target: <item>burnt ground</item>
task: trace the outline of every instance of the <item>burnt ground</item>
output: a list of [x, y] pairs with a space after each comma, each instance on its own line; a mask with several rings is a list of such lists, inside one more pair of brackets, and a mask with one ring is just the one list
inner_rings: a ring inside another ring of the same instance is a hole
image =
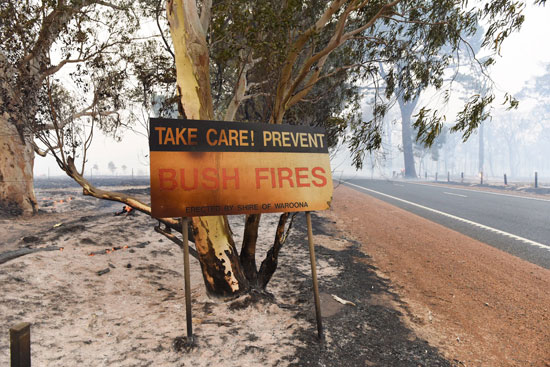
[[[133, 178], [128, 176], [121, 176], [117, 177], [107, 176], [108, 177], [100, 176], [89, 179], [90, 183], [96, 186], [108, 187], [121, 186], [126, 186], [124, 187], [149, 185], [150, 181], [148, 177], [137, 176]], [[81, 188], [75, 181], [65, 176], [56, 176], [48, 179], [39, 177], [34, 179], [34, 185], [35, 189], [56, 189], [77, 188]]]
[[[140, 213], [135, 217], [112, 217], [123, 205], [82, 196], [63, 180], [52, 180], [41, 185], [39, 197], [43, 212], [36, 217], [6, 223], [4, 242], [0, 241], [0, 252], [51, 247], [66, 249], [25, 255], [0, 265], [0, 276], [5, 297], [0, 304], [5, 312], [0, 321], [10, 325], [21, 319], [33, 322], [33, 336], [45, 343], [33, 342], [33, 356], [41, 366], [81, 361], [80, 365], [92, 366], [99, 364], [137, 366], [153, 365], [234, 366], [452, 366], [460, 362], [446, 360], [441, 352], [416, 335], [405, 321], [416, 318], [394, 290], [391, 281], [381, 276], [368, 255], [361, 251], [362, 244], [336, 229], [336, 223], [324, 213], [313, 214], [313, 220], [323, 319], [326, 341], [320, 345], [317, 337], [305, 219], [303, 214], [297, 214], [293, 229], [280, 255], [279, 267], [267, 289], [273, 297], [247, 297], [225, 304], [213, 303], [204, 296], [197, 262], [192, 272], [194, 320], [198, 348], [186, 351], [179, 350], [177, 343], [183, 333], [175, 325], [184, 325], [180, 252], [152, 231], [150, 220]], [[120, 187], [115, 189], [147, 198], [149, 189], [142, 187]], [[103, 255], [103, 250], [126, 244], [131, 248]], [[273, 229], [278, 217], [266, 217], [261, 220]], [[101, 182], [102, 186], [126, 186], [121, 181]], [[0, 344], [0, 360], [7, 357], [4, 339]], [[351, 306], [338, 303], [331, 295], [355, 303]], [[261, 235], [271, 242], [268, 228]], [[13, 305], [25, 305], [18, 314]], [[242, 227], [231, 224], [237, 233]], [[147, 247], [138, 247], [145, 240]]]
[[[436, 348], [430, 346], [428, 342], [417, 337], [402, 321], [402, 317], [411, 317], [406, 306], [392, 290], [390, 281], [377, 275], [375, 267], [369, 263], [370, 257], [360, 251], [360, 243], [348, 239], [336, 232], [334, 224], [330, 219], [313, 214], [312, 219], [314, 237], [323, 236], [342, 239], [352, 244], [349, 248], [338, 251], [322, 246], [316, 246], [316, 257], [321, 261], [330, 259], [331, 265], [339, 268], [341, 274], [331, 277], [319, 277], [322, 313], [333, 314], [323, 317], [323, 325], [327, 338], [327, 343], [320, 344], [317, 337], [312, 285], [307, 246], [307, 232], [304, 215], [297, 216], [295, 225], [283, 253], [302, 253], [299, 259], [308, 263], [290, 264], [283, 270], [287, 275], [287, 280], [291, 285], [283, 298], [297, 298], [300, 304], [293, 306], [297, 312], [297, 317], [307, 320], [311, 328], [299, 330], [294, 336], [304, 341], [306, 345], [298, 349], [291, 366], [448, 366], [455, 365], [443, 357]], [[327, 295], [336, 295], [345, 300], [351, 301], [357, 306], [335, 304], [333, 298]], [[324, 311], [328, 308], [338, 308], [337, 312]], [[281, 307], [290, 307], [282, 303]]]

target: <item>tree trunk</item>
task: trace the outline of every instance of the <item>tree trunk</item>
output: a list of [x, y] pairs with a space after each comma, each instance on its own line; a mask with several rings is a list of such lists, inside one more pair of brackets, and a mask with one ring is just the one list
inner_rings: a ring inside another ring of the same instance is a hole
[[240, 260], [247, 279], [256, 286], [257, 284], [257, 268], [255, 260], [257, 239], [258, 237], [258, 232], [261, 216], [260, 214], [246, 215], [245, 228], [240, 256]]
[[8, 114], [0, 115], [0, 215], [15, 216], [32, 214], [36, 213], [38, 208], [33, 186], [33, 175], [34, 153], [32, 146], [18, 131], [16, 127], [8, 120]]
[[222, 216], [211, 216], [207, 217], [193, 217], [192, 220], [196, 246], [207, 292], [211, 296], [215, 298], [233, 298], [249, 290], [249, 284], [245, 276], [240, 263], [238, 254], [230, 232], [226, 217]]
[[398, 101], [400, 108], [402, 119], [402, 141], [404, 158], [405, 172], [405, 177], [410, 178], [416, 178], [417, 176], [415, 166], [413, 151], [412, 140], [411, 117], [418, 100], [416, 99], [412, 101], [406, 102], [400, 97], [398, 97]]
[[484, 172], [484, 126], [483, 121], [479, 126], [479, 142], [478, 163], [478, 169], [479, 173]]
[[515, 160], [514, 157], [515, 157], [512, 143], [511, 141], [508, 141], [508, 155], [509, 161], [510, 177], [516, 178]]
[[283, 213], [280, 217], [276, 232], [274, 243], [270, 250], [268, 252], [265, 259], [261, 264], [258, 276], [258, 282], [261, 287], [264, 288], [266, 287], [275, 271], [278, 265], [278, 256], [281, 249], [283, 245], [284, 231], [285, 225], [289, 217], [289, 213]]
[[387, 173], [390, 177], [392, 175], [393, 167], [393, 162], [392, 141], [392, 124], [389, 119], [386, 119], [386, 128], [388, 147], [387, 156], [388, 168]]
[[[184, 118], [200, 120], [209, 120], [213, 118], [213, 111], [209, 72], [209, 56], [205, 33], [199, 18], [195, 1], [183, 0], [169, 0], [167, 4], [167, 15], [174, 48], [177, 77], [177, 84], [180, 97], [179, 109]], [[239, 295], [249, 290], [249, 283], [244, 274], [239, 258], [226, 218], [221, 216], [209, 216], [207, 217], [192, 217], [192, 223], [196, 246], [206, 288], [210, 296], [217, 298], [231, 298]]]

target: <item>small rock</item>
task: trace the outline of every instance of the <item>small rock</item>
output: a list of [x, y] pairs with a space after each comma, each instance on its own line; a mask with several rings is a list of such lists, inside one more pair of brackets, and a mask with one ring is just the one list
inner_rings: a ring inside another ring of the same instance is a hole
[[110, 268], [107, 268], [99, 271], [97, 271], [97, 275], [100, 276], [105, 274], [109, 272], [110, 272]]
[[22, 238], [22, 241], [25, 243], [32, 243], [39, 242], [40, 240], [38, 237], [34, 236], [30, 235], [32, 236], [26, 236]]

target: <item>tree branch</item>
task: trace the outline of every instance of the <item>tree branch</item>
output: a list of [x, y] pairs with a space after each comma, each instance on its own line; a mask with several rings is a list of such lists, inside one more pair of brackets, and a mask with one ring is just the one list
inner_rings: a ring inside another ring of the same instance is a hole
[[413, 24], [428, 25], [434, 26], [435, 25], [441, 25], [448, 24], [448, 22], [446, 21], [436, 22], [432, 22], [417, 20], [412, 20], [406, 19], [403, 15], [399, 14], [393, 14], [402, 17], [402, 19], [396, 19], [391, 16], [382, 16], [382, 18], [395, 21], [401, 23]]
[[110, 2], [98, 0], [95, 0], [90, 2], [91, 3], [95, 3], [99, 5], [111, 8], [117, 10], [123, 11], [127, 10], [127, 8], [119, 6], [116, 5]]
[[[87, 152], [91, 144], [93, 138], [94, 128], [94, 122], [92, 118], [90, 133], [84, 143], [82, 148], [83, 150], [83, 154], [81, 170], [81, 175], [84, 175], [85, 165], [87, 161]], [[84, 132], [85, 134], [85, 130], [84, 128]]]
[[[337, 48], [356, 35], [371, 27], [376, 21], [387, 13], [388, 10], [404, 0], [395, 0], [384, 5], [380, 9], [370, 20], [363, 25], [351, 31], [344, 33], [350, 14], [354, 11], [358, 10], [367, 5], [368, 1], [366, 0], [360, 3], [351, 2], [340, 16], [335, 30], [327, 45], [320, 51], [308, 58], [302, 65], [298, 71], [296, 77], [291, 81], [290, 74], [298, 54], [302, 51], [306, 41], [311, 35], [308, 31], [304, 32], [297, 42], [293, 45], [293, 52], [285, 62], [285, 76], [288, 80], [282, 80], [278, 87], [274, 111], [271, 119], [273, 123], [281, 123], [285, 112], [288, 108], [297, 103], [310, 92], [314, 84], [318, 81], [321, 70], [330, 54]], [[304, 88], [299, 92], [295, 93], [296, 89], [303, 83], [306, 78], [308, 87]]]
[[24, 71], [31, 64], [35, 67], [41, 62], [31, 62], [41, 55], [44, 55], [51, 47], [64, 27], [67, 25], [74, 15], [90, 5], [100, 5], [112, 8], [118, 10], [126, 10], [126, 8], [118, 6], [107, 1], [95, 0], [81, 0], [83, 1], [72, 2], [72, 6], [68, 6], [63, 2], [57, 2], [57, 6], [46, 16], [45, 16], [40, 29], [37, 40], [34, 45], [31, 51], [23, 57], [18, 65], [19, 71]]
[[[75, 59], [70, 59], [68, 58], [62, 61], [58, 65], [53, 65], [41, 72], [42, 81], [46, 77], [51, 75], [59, 71], [63, 67], [68, 64], [83, 62], [87, 61], [102, 53], [107, 52], [107, 50], [115, 46], [135, 41], [145, 40], [158, 37], [155, 34], [154, 36], [142, 37], [130, 38], [123, 41], [112, 42], [103, 44], [97, 49], [93, 51], [89, 49], [86, 53], [81, 50], [79, 58]], [[86, 56], [82, 57], [83, 53]]]
[[250, 53], [242, 62], [237, 82], [235, 86], [233, 96], [226, 109], [226, 112], [224, 118], [225, 121], [233, 121], [240, 105], [245, 98], [244, 97], [249, 88], [247, 80], [247, 74], [251, 67], [254, 65]]
[[[160, 233], [180, 247], [182, 250], [184, 246], [183, 241], [181, 240], [173, 234], [171, 233], [170, 228], [171, 227], [167, 227], [164, 229], [160, 228], [160, 222], [159, 225], [155, 226], [154, 229], [157, 233]], [[189, 246], [189, 252], [194, 258], [198, 260], [198, 255], [197, 251], [193, 248]], [[190, 231], [190, 226], [189, 229]]]
[[211, 14], [212, 0], [204, 0], [201, 10], [200, 18], [200, 22], [202, 27], [205, 34], [207, 35], [210, 22]]
[[45, 77], [55, 74], [57, 72], [66, 65], [69, 64], [82, 62], [86, 61], [90, 59], [90, 57], [87, 57], [83, 59], [66, 59], [60, 62], [56, 65], [53, 65], [47, 69], [43, 71], [42, 75]]
[[160, 22], [160, 7], [163, 2], [165, 2], [165, 0], [158, 0], [158, 2], [156, 10], [156, 23], [158, 28], [166, 50], [172, 55], [173, 59], [175, 59], [175, 57], [174, 53], [171, 48], [170, 45], [164, 35]]
[[[67, 162], [60, 162], [64, 165], [61, 168], [83, 188], [83, 194], [86, 195], [101, 199], [119, 202], [128, 205], [137, 210], [152, 217], [151, 209], [148, 205], [133, 197], [123, 193], [109, 191], [96, 188], [78, 172], [75, 166], [73, 157], [68, 157]], [[154, 218], [156, 219], [170, 228], [179, 231], [181, 234], [182, 228], [179, 220], [172, 218]]]
[[258, 275], [258, 282], [261, 287], [265, 289], [275, 271], [276, 271], [278, 263], [278, 256], [281, 249], [285, 242], [292, 225], [296, 213], [293, 214], [288, 230], [285, 235], [285, 226], [290, 213], [284, 213], [280, 216], [273, 245], [266, 255], [265, 259], [262, 261]]
[[46, 150], [42, 150], [38, 147], [34, 141], [31, 141], [33, 148], [34, 152], [40, 156], [42, 157], [46, 157], [49, 152], [54, 150], [55, 149], [59, 149], [60, 147], [59, 145], [55, 146], [50, 146], [48, 143], [48, 146]]
[[291, 47], [290, 51], [283, 64], [276, 93], [275, 104], [270, 123], [278, 123], [282, 122], [282, 118], [286, 109], [284, 105], [285, 96], [289, 93], [287, 87], [290, 82], [292, 74], [292, 71], [298, 57], [309, 39], [320, 30], [325, 27], [334, 14], [343, 6], [346, 1], [344, 0], [334, 0], [325, 11], [314, 25], [300, 35]]

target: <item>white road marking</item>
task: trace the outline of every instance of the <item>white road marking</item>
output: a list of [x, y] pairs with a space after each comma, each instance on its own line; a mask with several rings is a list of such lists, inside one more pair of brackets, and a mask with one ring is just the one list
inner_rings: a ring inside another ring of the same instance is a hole
[[446, 192], [443, 192], [444, 194], [456, 196], [467, 198], [469, 196], [458, 194]]
[[509, 237], [527, 244], [544, 249], [550, 251], [550, 246], [515, 235], [501, 230], [497, 229], [450, 214], [412, 202], [396, 197], [380, 192], [347, 182], [345, 184], [367, 191], [399, 201], [426, 210], [463, 222], [504, 236]]
[[[448, 187], [444, 187], [447, 189], [454, 190], [458, 190], [486, 194], [510, 197], [537, 201], [550, 202], [550, 199], [546, 199], [524, 196], [516, 195], [500, 193], [493, 192], [489, 191], [479, 190], [474, 190], [462, 188]], [[413, 182], [406, 182], [409, 184], [437, 187], [442, 187], [441, 185], [425, 183]]]

